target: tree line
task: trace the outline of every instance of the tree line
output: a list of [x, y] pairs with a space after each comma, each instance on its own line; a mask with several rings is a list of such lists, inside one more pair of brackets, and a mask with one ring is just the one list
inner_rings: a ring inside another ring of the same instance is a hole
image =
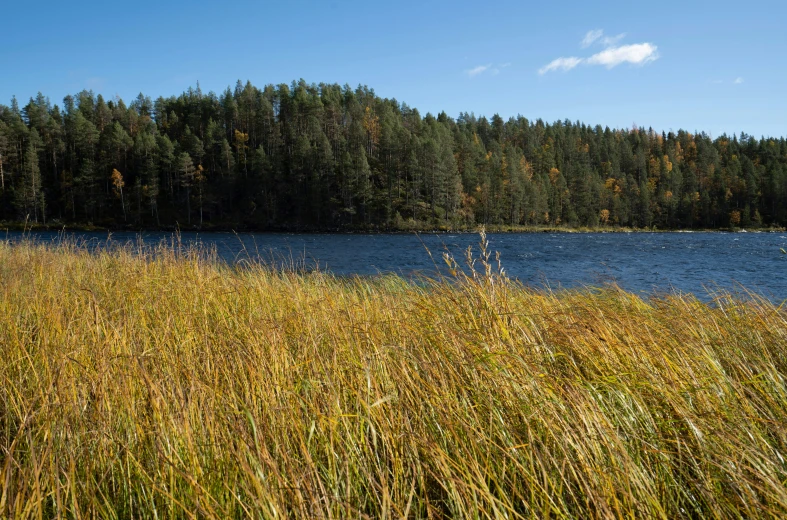
[[423, 115], [406, 104], [377, 96], [372, 88], [308, 83], [302, 81], [261, 88], [239, 82], [220, 94], [202, 92], [198, 85], [175, 97], [152, 99], [141, 94], [128, 105], [121, 98], [107, 100], [89, 90], [65, 97], [60, 108], [40, 93], [21, 108], [14, 97], [10, 106], [0, 105], [0, 220], [54, 225], [154, 228], [161, 227], [259, 229], [405, 229], [419, 227], [468, 228], [479, 224], [521, 226], [620, 226], [659, 229], [784, 226], [787, 222], [787, 143], [784, 138], [757, 138], [744, 134], [712, 138], [704, 133], [602, 128], [565, 120], [552, 123], [524, 118], [480, 117], [462, 112], [456, 120], [444, 113]]

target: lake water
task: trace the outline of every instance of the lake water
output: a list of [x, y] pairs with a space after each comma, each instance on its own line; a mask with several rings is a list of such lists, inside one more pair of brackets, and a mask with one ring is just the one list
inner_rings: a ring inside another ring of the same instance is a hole
[[[779, 248], [787, 248], [787, 233], [585, 233], [488, 234], [490, 249], [500, 253], [502, 265], [510, 277], [532, 286], [548, 286], [556, 289], [616, 282], [626, 290], [643, 294], [671, 291], [692, 292], [707, 300], [709, 290], [725, 289], [735, 292], [744, 287], [777, 302], [787, 299], [787, 255], [781, 253]], [[180, 235], [182, 243], [215, 246], [219, 255], [230, 263], [249, 257], [275, 263], [292, 260], [309, 268], [316, 267], [341, 275], [371, 275], [391, 271], [406, 276], [435, 273], [435, 261], [442, 269], [441, 253], [447, 249], [462, 263], [466, 247], [472, 245], [477, 254], [479, 237], [475, 234], [275, 234], [184, 233]], [[113, 243], [135, 242], [141, 237], [148, 246], [174, 237], [171, 233], [111, 233]], [[89, 244], [106, 244], [108, 233], [65, 232], [65, 236], [87, 240]], [[31, 235], [38, 241], [58, 240], [64, 233], [38, 232]], [[4, 236], [11, 241], [19, 240], [23, 234], [10, 232]], [[425, 249], [432, 251], [434, 263]]]

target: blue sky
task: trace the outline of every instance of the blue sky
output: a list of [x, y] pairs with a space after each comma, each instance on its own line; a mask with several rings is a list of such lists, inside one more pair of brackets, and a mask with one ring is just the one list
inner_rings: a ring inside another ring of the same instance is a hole
[[221, 2], [141, 0], [132, 3], [79, 1], [6, 2], [0, 9], [4, 22], [0, 29], [0, 103], [8, 104], [14, 93], [22, 104], [40, 90], [58, 104], [66, 94], [90, 88], [108, 98], [117, 95], [128, 101], [141, 92], [152, 97], [175, 95], [199, 81], [203, 90], [219, 92], [239, 79], [259, 86], [302, 78], [309, 82], [366, 84], [383, 97], [393, 97], [425, 112], [445, 111], [454, 118], [462, 111], [483, 115], [539, 117], [545, 120], [568, 119], [614, 127], [643, 126], [665, 131], [681, 128], [718, 134], [744, 131], [757, 136], [787, 136], [787, 3], [774, 1], [658, 2], [550, 2], [406, 1], [379, 3], [364, 1]]

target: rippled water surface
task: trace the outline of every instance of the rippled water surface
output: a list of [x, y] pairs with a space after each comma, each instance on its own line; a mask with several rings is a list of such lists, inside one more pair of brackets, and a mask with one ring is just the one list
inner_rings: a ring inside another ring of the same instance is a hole
[[[687, 233], [489, 234], [488, 239], [492, 250], [500, 253], [502, 264], [509, 276], [530, 285], [559, 288], [615, 282], [629, 291], [647, 293], [671, 291], [691, 292], [706, 298], [709, 290], [722, 289], [737, 291], [742, 286], [778, 302], [787, 299], [787, 255], [781, 253], [780, 248], [787, 249], [787, 233], [700, 233]], [[478, 251], [478, 234], [270, 234], [182, 233], [180, 237], [183, 244], [199, 243], [216, 247], [220, 256], [229, 262], [249, 257], [278, 262], [291, 259], [310, 268], [317, 267], [341, 275], [364, 275], [393, 272], [408, 276], [419, 273], [434, 274], [436, 263], [442, 267], [441, 253], [447, 248], [460, 262], [468, 245]], [[112, 233], [112, 243], [142, 240], [149, 245], [174, 239], [171, 233]], [[87, 240], [89, 244], [106, 244], [107, 233], [74, 232], [65, 236]], [[58, 240], [63, 233], [41, 232], [32, 235], [38, 241]], [[7, 239], [14, 241], [21, 237], [21, 233], [8, 233]], [[433, 262], [425, 248], [432, 252]]]

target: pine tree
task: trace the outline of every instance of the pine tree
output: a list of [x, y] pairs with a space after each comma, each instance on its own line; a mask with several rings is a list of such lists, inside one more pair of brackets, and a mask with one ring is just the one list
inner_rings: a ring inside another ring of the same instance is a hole
[[[77, 224], [91, 222], [109, 226], [126, 223], [172, 225], [185, 209], [190, 224], [192, 195], [200, 207], [200, 224], [268, 226], [351, 226], [404, 225], [408, 218], [420, 224], [520, 224], [690, 227], [787, 225], [787, 141], [744, 134], [711, 138], [705, 134], [594, 127], [568, 121], [551, 122], [494, 116], [490, 119], [461, 112], [455, 121], [446, 114], [420, 116], [419, 111], [393, 99], [382, 99], [366, 86], [314, 85], [303, 81], [257, 88], [240, 82], [219, 95], [191, 88], [177, 96], [152, 100], [141, 93], [128, 107], [120, 98], [108, 101], [89, 90], [65, 97], [59, 108], [40, 92], [21, 108], [14, 97], [9, 108], [0, 104], [0, 217], [46, 220], [47, 214]], [[122, 172], [122, 194], [111, 173]]]
[[24, 168], [17, 191], [17, 204], [20, 211], [26, 219], [32, 217], [33, 221], [39, 223], [39, 216], [45, 223], [44, 201], [44, 197], [41, 184], [41, 178], [39, 166], [38, 147], [40, 143], [40, 139], [37, 132], [34, 129], [30, 134], [30, 136], [24, 157]]
[[181, 187], [185, 188], [186, 193], [185, 197], [187, 209], [187, 224], [190, 225], [191, 210], [190, 209], [191, 188], [194, 183], [196, 171], [191, 158], [188, 153], [182, 152], [178, 158], [179, 184]]

